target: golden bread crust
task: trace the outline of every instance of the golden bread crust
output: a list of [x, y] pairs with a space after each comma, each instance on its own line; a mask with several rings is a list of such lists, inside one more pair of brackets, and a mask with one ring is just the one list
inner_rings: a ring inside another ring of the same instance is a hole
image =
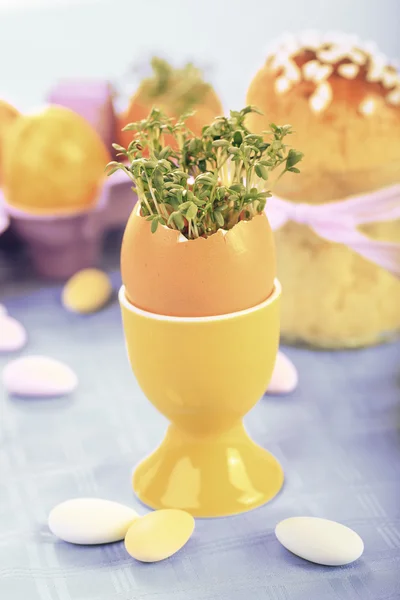
[[[322, 41], [312, 49], [302, 45], [301, 38], [297, 43], [297, 50], [288, 44], [281, 45], [275, 53], [267, 57], [266, 63], [251, 82], [247, 96], [247, 102], [260, 108], [265, 116], [249, 115], [249, 128], [258, 131], [266, 130], [270, 122], [291, 123], [295, 131], [292, 140], [293, 145], [301, 149], [305, 155], [301, 169], [307, 178], [317, 175], [322, 185], [336, 174], [375, 169], [387, 171], [388, 163], [400, 161], [400, 77], [395, 68], [382, 58], [381, 54], [369, 52], [361, 45], [348, 44], [344, 36], [343, 48], [338, 44]], [[295, 177], [290, 177], [277, 188], [281, 194], [291, 197], [291, 189], [295, 182], [300, 183]], [[383, 185], [400, 180], [400, 167], [394, 178], [377, 177]], [[323, 201], [335, 198], [325, 197]]]

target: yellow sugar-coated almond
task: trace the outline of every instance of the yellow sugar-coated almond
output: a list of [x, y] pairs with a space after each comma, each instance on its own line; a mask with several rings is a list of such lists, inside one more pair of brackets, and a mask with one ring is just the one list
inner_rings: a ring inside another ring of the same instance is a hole
[[164, 509], [150, 513], [143, 517], [133, 522], [128, 531], [125, 538], [125, 548], [130, 555], [137, 560], [143, 562], [156, 562], [161, 561], [170, 557], [180, 550], [187, 542], [190, 538], [194, 530], [195, 524], [194, 518], [188, 513], [184, 511], [175, 509]]
[[65, 308], [73, 312], [84, 314], [93, 313], [101, 309], [109, 300], [112, 294], [112, 285], [106, 273], [96, 269], [83, 269], [71, 277], [64, 287], [62, 294], [62, 302]]

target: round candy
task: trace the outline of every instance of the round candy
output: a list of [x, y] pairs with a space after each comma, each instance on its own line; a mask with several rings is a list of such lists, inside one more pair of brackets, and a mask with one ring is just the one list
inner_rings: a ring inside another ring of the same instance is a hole
[[95, 498], [77, 498], [68, 500], [56, 506], [51, 512], [48, 519], [48, 524], [52, 533], [64, 541], [71, 543], [88, 545], [110, 543], [122, 540], [130, 526], [139, 516], [134, 510], [129, 507], [113, 501]]
[[191, 536], [194, 530], [195, 524], [194, 518], [188, 513], [184, 511], [175, 509], [165, 509], [150, 513], [133, 523], [126, 534], [125, 541], [125, 546], [128, 553], [137, 560], [143, 562], [157, 562], [168, 558], [180, 550], [187, 542]]
[[76, 388], [78, 381], [76, 375], [68, 366], [57, 360], [44, 356], [24, 356], [9, 362], [4, 369], [2, 377], [4, 386], [10, 394], [29, 397], [59, 396], [70, 393]]
[[358, 559], [363, 553], [364, 545], [360, 536], [351, 529], [337, 522], [321, 518], [311, 517], [293, 517], [282, 521], [276, 526], [275, 533], [278, 540], [286, 549], [304, 559], [316, 563], [329, 566], [339, 566], [348, 564]]
[[72, 276], [66, 284], [62, 293], [62, 302], [65, 308], [73, 312], [85, 314], [95, 312], [101, 309], [109, 300], [112, 294], [112, 285], [107, 275], [102, 271], [95, 269], [84, 269]]

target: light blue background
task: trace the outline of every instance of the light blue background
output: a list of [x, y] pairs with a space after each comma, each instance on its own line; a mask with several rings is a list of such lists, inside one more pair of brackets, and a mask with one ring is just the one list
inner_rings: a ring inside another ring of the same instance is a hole
[[6, 98], [23, 110], [31, 109], [42, 103], [48, 90], [58, 78], [73, 77], [105, 77], [119, 81], [131, 61], [145, 60], [154, 52], [162, 53], [177, 63], [192, 59], [206, 68], [210, 78], [215, 84], [226, 107], [238, 107], [244, 103], [246, 89], [256, 69], [262, 64], [266, 48], [272, 39], [285, 31], [314, 28], [325, 30], [340, 30], [358, 34], [362, 39], [374, 39], [386, 54], [393, 58], [400, 58], [400, 0], [214, 0], [133, 0], [73, 1], [67, 6], [60, 0], [25, 0], [26, 5], [36, 5], [36, 8], [17, 8], [25, 3], [20, 0], [0, 0], [0, 97]]
[[[4, 393], [3, 439], [0, 444], [0, 600], [399, 600], [400, 568], [400, 546], [399, 343], [357, 351], [319, 352], [296, 348], [284, 349], [299, 370], [300, 380], [296, 392], [285, 397], [264, 396], [246, 418], [246, 426], [254, 440], [269, 449], [283, 465], [286, 479], [284, 488], [274, 501], [256, 510], [227, 519], [197, 520], [194, 536], [179, 554], [158, 564], [141, 564], [129, 558], [122, 543], [86, 548], [63, 543], [50, 534], [46, 524], [49, 511], [60, 502], [75, 497], [101, 497], [133, 506], [141, 514], [147, 513], [131, 492], [131, 469], [161, 441], [166, 424], [140, 390], [129, 367], [124, 344], [120, 310], [116, 300], [97, 314], [83, 316], [64, 311], [60, 306], [61, 287], [49, 287], [30, 293], [21, 287], [18, 296], [1, 288], [0, 299], [29, 332], [29, 343], [20, 354], [45, 354], [69, 364], [79, 377], [79, 387], [71, 396], [55, 399], [26, 399], [6, 397], [0, 384], [0, 404]], [[297, 515], [316, 516], [336, 520], [354, 529], [364, 539], [365, 551], [361, 559], [347, 566], [334, 568], [311, 564], [289, 553], [278, 542], [273, 532], [278, 521]], [[120, 274], [111, 276], [115, 291], [120, 287]], [[12, 356], [0, 356], [0, 373]]]

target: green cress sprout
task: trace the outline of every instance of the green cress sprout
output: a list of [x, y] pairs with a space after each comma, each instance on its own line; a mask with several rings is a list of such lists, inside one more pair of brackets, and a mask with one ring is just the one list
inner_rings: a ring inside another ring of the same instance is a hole
[[152, 73], [150, 77], [144, 79], [141, 84], [139, 90], [139, 97], [152, 104], [162, 101], [164, 106], [168, 106], [170, 114], [179, 115], [193, 109], [194, 106], [202, 102], [206, 99], [208, 93], [212, 90], [211, 85], [205, 82], [201, 71], [191, 63], [186, 64], [183, 68], [174, 68], [165, 60], [159, 57], [153, 57], [151, 61]]
[[[272, 123], [268, 132], [269, 141], [265, 141], [262, 135], [253, 134], [245, 126], [246, 115], [252, 112], [260, 112], [254, 107], [248, 106], [240, 111], [231, 111], [229, 117], [217, 117], [211, 125], [203, 127], [201, 136], [196, 138], [185, 125], [185, 120], [189, 115], [181, 117], [177, 122], [154, 108], [146, 119], [128, 125], [123, 129], [134, 132], [134, 138], [126, 149], [116, 144], [112, 144], [122, 157], [122, 162], [111, 161], [106, 167], [109, 176], [121, 168], [134, 183], [133, 190], [137, 193], [141, 216], [150, 221], [152, 233], [161, 225], [180, 231], [187, 239], [210, 236], [220, 229], [229, 230], [242, 220], [249, 220], [264, 211], [267, 198], [271, 196], [270, 190], [266, 189], [269, 173], [282, 165], [281, 177], [285, 172], [300, 173], [295, 165], [301, 161], [303, 154], [287, 146], [283, 139], [292, 132], [290, 125], [278, 126]], [[166, 139], [173, 145], [165, 145]]]

